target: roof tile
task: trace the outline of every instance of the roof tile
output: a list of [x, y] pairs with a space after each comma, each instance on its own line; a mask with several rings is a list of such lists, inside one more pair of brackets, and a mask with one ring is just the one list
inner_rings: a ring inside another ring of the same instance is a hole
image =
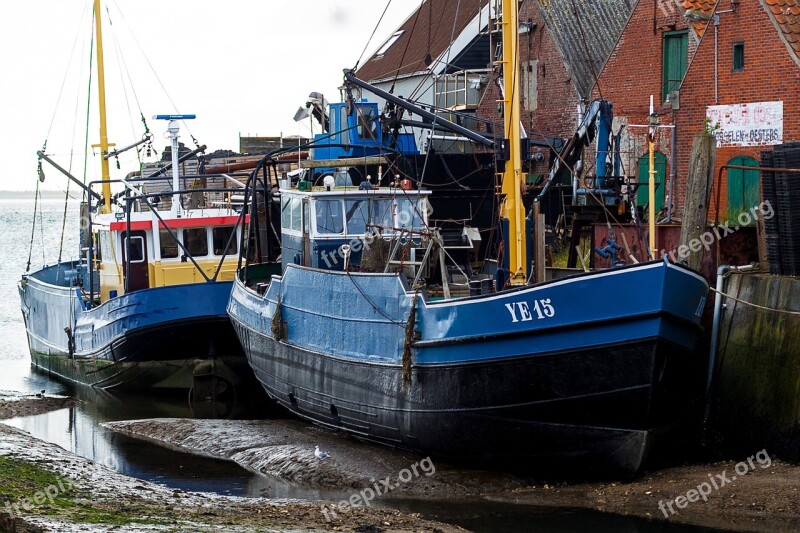
[[762, 0], [765, 10], [768, 14], [778, 29], [782, 38], [794, 60], [800, 65], [800, 0]]
[[709, 20], [694, 20], [690, 22], [690, 24], [699, 40], [702, 37], [712, 18], [715, 8], [717, 4], [717, 0], [679, 0], [680, 5], [687, 11], [692, 10], [700, 13], [705, 16]]

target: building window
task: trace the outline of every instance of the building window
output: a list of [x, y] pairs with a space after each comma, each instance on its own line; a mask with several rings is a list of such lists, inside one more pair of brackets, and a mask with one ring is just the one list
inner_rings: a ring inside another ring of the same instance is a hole
[[745, 60], [744, 55], [744, 43], [733, 43], [733, 71], [735, 72], [744, 71], [744, 64]]
[[668, 32], [663, 33], [662, 88], [662, 101], [666, 101], [668, 96], [671, 91], [679, 89], [687, 67], [688, 34], [688, 30]]
[[376, 57], [379, 58], [383, 56], [397, 41], [401, 37], [405, 30], [401, 30], [396, 32], [380, 47], [376, 53]]

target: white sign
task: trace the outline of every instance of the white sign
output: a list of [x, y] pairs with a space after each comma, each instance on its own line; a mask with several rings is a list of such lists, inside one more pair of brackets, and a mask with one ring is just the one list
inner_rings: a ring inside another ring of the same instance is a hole
[[706, 115], [714, 132], [718, 147], [735, 146], [759, 146], [783, 144], [783, 101], [724, 105], [708, 106]]

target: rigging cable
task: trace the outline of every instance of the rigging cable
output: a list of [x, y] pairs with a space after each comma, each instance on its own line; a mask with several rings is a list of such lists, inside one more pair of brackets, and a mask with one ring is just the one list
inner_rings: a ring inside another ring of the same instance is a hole
[[[455, 15], [453, 18], [449, 43], [451, 43], [447, 50], [445, 64], [445, 73], [448, 66], [449, 66], [450, 56], [452, 49], [452, 45], [459, 13], [461, 0], [457, 0]], [[433, 144], [431, 136], [431, 141], [428, 145], [428, 150], [426, 150], [426, 154], [419, 180], [419, 188], [421, 188], [424, 182], [425, 174]], [[436, 121], [436, 114], [431, 127], [431, 132], [435, 131]], [[430, 19], [429, 21], [429, 27], [430, 25]]]
[[[129, 84], [140, 115], [142, 115], [142, 111], [133, 84], [120, 44], [117, 38], [116, 32], [111, 31], [117, 63], [122, 66], [119, 72], [122, 90], [125, 102], [125, 106], [129, 116], [129, 123], [132, 136], [136, 138], [133, 115], [131, 112], [130, 100], [128, 94], [128, 86]], [[113, 21], [106, 5], [107, 16], [109, 23], [113, 31]], [[119, 154], [115, 155], [116, 166], [118, 170], [120, 169]], [[137, 157], [140, 167], [141, 165], [140, 150], [136, 150]]]
[[[26, 268], [25, 273], [29, 272], [32, 258], [33, 242], [35, 236], [36, 222], [36, 216], [38, 211], [39, 195], [40, 197], [39, 187], [41, 180], [37, 179], [36, 183], [35, 196], [35, 202], [34, 206], [32, 228], [31, 233], [31, 237], [29, 245], [29, 254]], [[43, 175], [41, 166], [41, 159], [38, 164], [38, 172], [40, 176]], [[46, 141], [45, 144], [46, 147]], [[43, 149], [44, 152], [44, 146]]]
[[364, 49], [363, 49], [361, 54], [356, 62], [355, 66], [353, 70], [355, 71], [358, 67], [359, 64], [363, 58], [367, 48], [375, 34], [388, 9], [391, 4], [392, 0], [388, 0], [388, 1], [378, 21], [365, 45]]
[[[180, 114], [178, 107], [167, 90], [164, 84], [158, 75], [150, 60], [127, 21], [123, 13], [118, 4], [114, 2], [116, 9], [119, 14], [121, 19], [127, 28], [134, 42], [138, 48], [148, 66], [167, 99], [173, 107], [176, 113]], [[191, 130], [187, 121], [182, 121], [182, 129], [185, 129], [191, 138], [197, 143], [192, 134]]]

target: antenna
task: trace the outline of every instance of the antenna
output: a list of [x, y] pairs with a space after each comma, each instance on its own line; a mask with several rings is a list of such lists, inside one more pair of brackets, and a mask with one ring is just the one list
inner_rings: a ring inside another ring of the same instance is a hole
[[[178, 123], [179, 120], [186, 120], [195, 119], [197, 115], [191, 114], [165, 114], [161, 115], [154, 115], [153, 118], [157, 120], [169, 120], [168, 131], [169, 137], [171, 140], [171, 149], [173, 180], [173, 192], [180, 190], [179, 167], [179, 145], [178, 140], [180, 127]], [[180, 219], [181, 213], [180, 211], [181, 199], [179, 194], [177, 200], [173, 195], [171, 210], [171, 214]]]

